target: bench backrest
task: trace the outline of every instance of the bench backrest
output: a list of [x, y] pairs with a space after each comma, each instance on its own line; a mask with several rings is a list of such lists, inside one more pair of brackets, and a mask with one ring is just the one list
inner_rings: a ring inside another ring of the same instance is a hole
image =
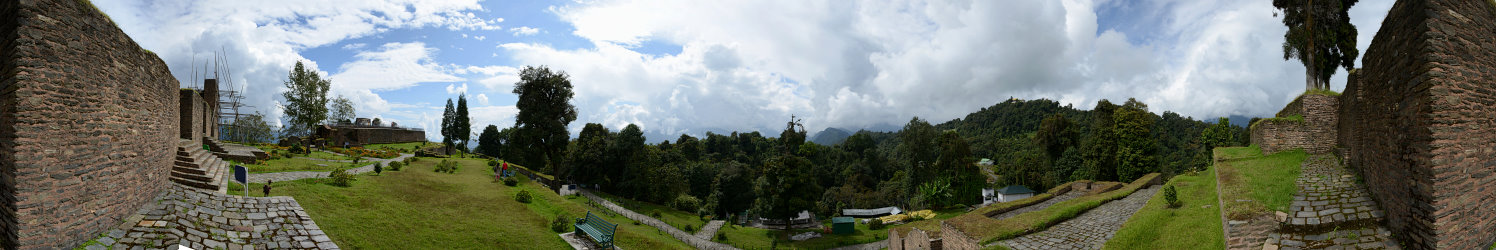
[[611, 234], [615, 231], [617, 224], [610, 223], [595, 215], [589, 211], [586, 216], [586, 224], [594, 228]]

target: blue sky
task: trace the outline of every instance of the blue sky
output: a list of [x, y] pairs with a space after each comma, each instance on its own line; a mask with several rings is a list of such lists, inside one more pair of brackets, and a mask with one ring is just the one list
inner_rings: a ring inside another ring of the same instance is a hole
[[[1154, 112], [1171, 111], [1198, 118], [1234, 115], [1269, 116], [1303, 90], [1303, 67], [1281, 58], [1282, 28], [1268, 0], [1197, 0], [925, 1], [921, 0], [811, 1], [641, 1], [619, 0], [555, 1], [408, 0], [328, 1], [115, 0], [94, 2], [130, 36], [163, 58], [186, 87], [199, 81], [192, 72], [219, 51], [234, 70], [232, 81], [245, 91], [250, 106], [279, 120], [280, 87], [291, 65], [300, 59], [315, 67], [334, 83], [332, 94], [354, 99], [359, 117], [377, 117], [406, 126], [427, 128], [433, 140], [445, 100], [467, 93], [476, 125], [512, 126], [515, 96], [509, 93], [520, 67], [544, 65], [571, 74], [580, 115], [572, 130], [597, 122], [613, 129], [639, 123], [656, 142], [683, 133], [698, 135], [706, 131], [759, 130], [774, 134], [791, 115], [802, 117], [813, 132], [828, 127], [855, 129], [888, 124], [900, 125], [915, 116], [940, 123], [1010, 98], [1048, 98], [1088, 109], [1099, 99], [1124, 100], [1131, 97], [1147, 103]], [[1392, 4], [1390, 0], [1361, 1], [1351, 12], [1363, 51]], [[1344, 72], [1331, 81], [1336, 89], [1344, 87]]]

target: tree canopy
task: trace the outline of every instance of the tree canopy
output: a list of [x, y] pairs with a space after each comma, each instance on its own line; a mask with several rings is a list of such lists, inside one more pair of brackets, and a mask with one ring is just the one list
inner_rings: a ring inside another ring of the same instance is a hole
[[319, 123], [327, 119], [328, 115], [328, 99], [326, 95], [330, 87], [330, 81], [322, 79], [315, 69], [306, 68], [299, 60], [290, 71], [287, 80], [283, 83], [287, 90], [281, 94], [286, 101], [283, 111], [288, 118], [290, 128], [286, 130], [291, 134], [304, 136], [311, 134], [314, 127]]
[[356, 112], [352, 101], [340, 95], [330, 101], [330, 113], [326, 122], [329, 124], [337, 123], [339, 121], [353, 121], [356, 117]]
[[526, 67], [520, 73], [520, 82], [515, 84], [512, 92], [518, 96], [517, 107], [519, 112], [515, 119], [518, 130], [517, 142], [518, 146], [527, 149], [524, 166], [542, 166], [553, 171], [553, 164], [560, 164], [562, 155], [569, 141], [568, 125], [578, 117], [575, 106], [570, 103], [574, 93], [569, 77], [565, 72], [554, 72], [546, 67]]
[[1306, 84], [1309, 89], [1329, 89], [1329, 80], [1339, 66], [1349, 70], [1353, 68], [1360, 51], [1356, 47], [1357, 29], [1350, 21], [1348, 11], [1359, 0], [1273, 0], [1273, 6], [1281, 12], [1282, 23], [1290, 29], [1284, 34], [1285, 41], [1282, 45], [1285, 60], [1298, 59], [1306, 68], [1307, 75]]

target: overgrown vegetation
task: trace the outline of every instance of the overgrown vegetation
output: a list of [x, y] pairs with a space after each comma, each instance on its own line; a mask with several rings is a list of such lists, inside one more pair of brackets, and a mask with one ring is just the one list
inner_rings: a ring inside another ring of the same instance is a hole
[[1165, 197], [1155, 196], [1150, 199], [1147, 205], [1134, 214], [1105, 245], [1104, 249], [1220, 249], [1225, 248], [1216, 189], [1215, 166], [1202, 172], [1177, 175], [1166, 184], [1171, 187], [1177, 187], [1180, 202], [1186, 205], [1175, 208], [1165, 208], [1168, 204]]
[[356, 177], [348, 173], [347, 169], [342, 168], [329, 172], [329, 179], [331, 180], [331, 184], [338, 186], [344, 187], [348, 187], [352, 185], [352, 182], [356, 180]]

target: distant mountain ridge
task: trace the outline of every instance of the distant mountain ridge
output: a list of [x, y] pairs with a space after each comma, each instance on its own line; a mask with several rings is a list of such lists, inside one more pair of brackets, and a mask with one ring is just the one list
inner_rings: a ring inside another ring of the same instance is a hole
[[852, 133], [842, 129], [829, 127], [824, 130], [816, 133], [809, 141], [820, 145], [829, 146], [839, 144], [852, 135]]

